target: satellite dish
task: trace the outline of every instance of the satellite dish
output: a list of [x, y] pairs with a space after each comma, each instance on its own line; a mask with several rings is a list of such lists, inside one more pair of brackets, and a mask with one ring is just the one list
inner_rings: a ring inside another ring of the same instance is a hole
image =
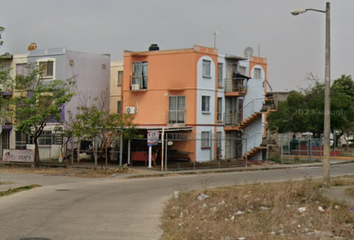
[[247, 59], [248, 58], [253, 55], [253, 49], [251, 47], [247, 47], [244, 51], [244, 55]]

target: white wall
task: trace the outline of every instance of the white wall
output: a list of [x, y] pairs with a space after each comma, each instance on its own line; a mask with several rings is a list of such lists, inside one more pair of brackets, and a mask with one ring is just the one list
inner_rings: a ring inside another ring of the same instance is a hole
[[[109, 103], [110, 81], [110, 57], [106, 55], [102, 55], [78, 52], [71, 51], [67, 51], [66, 71], [65, 72], [66, 78], [70, 78], [75, 76], [76, 81], [77, 93], [65, 107], [65, 111], [68, 112], [69, 110], [74, 111], [76, 107], [86, 103], [88, 101], [82, 101], [89, 97], [93, 98], [98, 97], [102, 94], [106, 97], [104, 98], [105, 102], [104, 110], [109, 110]], [[69, 66], [69, 59], [74, 61], [74, 66]]]
[[[213, 137], [216, 133], [214, 131], [215, 119], [215, 115], [217, 110], [216, 105], [216, 101], [215, 97], [216, 93], [216, 89], [215, 88], [217, 79], [215, 77], [217, 64], [211, 58], [207, 56], [202, 56], [199, 60], [197, 64], [197, 102], [196, 100], [197, 108], [197, 123], [196, 131], [198, 139], [196, 143], [196, 161], [202, 162], [209, 161], [214, 158], [214, 145], [212, 142], [209, 149], [201, 149], [201, 132], [207, 131], [211, 133]], [[207, 60], [211, 62], [211, 69], [210, 78], [203, 77], [203, 60]], [[209, 105], [210, 103], [210, 108], [208, 112], [202, 112], [202, 96], [209, 96], [210, 98]], [[200, 125], [211, 125], [209, 126], [198, 126]]]
[[[216, 105], [215, 94], [216, 89], [215, 88], [216, 84], [215, 73], [216, 65], [210, 57], [205, 56], [200, 58], [197, 64], [197, 120], [197, 124], [215, 124]], [[203, 66], [203, 60], [207, 60], [211, 61], [211, 78], [207, 78], [203, 77], [202, 72]], [[210, 112], [202, 112], [202, 96], [210, 96]]]
[[202, 149], [201, 146], [202, 141], [201, 138], [201, 133], [203, 132], [207, 132], [211, 133], [211, 137], [209, 134], [209, 140], [214, 137], [214, 127], [210, 126], [197, 126], [196, 129], [197, 134], [196, 149], [196, 160], [199, 162], [204, 162], [209, 161], [214, 159], [214, 152], [215, 150], [213, 141], [211, 141], [210, 146], [210, 148], [206, 149]]

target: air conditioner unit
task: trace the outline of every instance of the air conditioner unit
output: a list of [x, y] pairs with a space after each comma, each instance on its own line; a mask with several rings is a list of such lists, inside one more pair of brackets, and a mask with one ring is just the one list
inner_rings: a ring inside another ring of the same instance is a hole
[[126, 113], [129, 114], [135, 114], [136, 112], [136, 108], [134, 107], [126, 107]]
[[140, 89], [140, 85], [138, 84], [132, 84], [131, 87], [132, 90], [139, 90]]

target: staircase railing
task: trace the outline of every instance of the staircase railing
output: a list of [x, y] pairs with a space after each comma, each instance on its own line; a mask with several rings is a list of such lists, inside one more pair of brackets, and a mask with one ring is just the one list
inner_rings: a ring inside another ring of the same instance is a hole
[[245, 120], [252, 116], [253, 114], [257, 112], [261, 112], [264, 101], [265, 100], [261, 98], [259, 99], [255, 99], [250, 102], [237, 112], [233, 113], [225, 113], [224, 118], [224, 124], [227, 126], [236, 126], [243, 122]]
[[243, 114], [242, 115], [243, 120], [245, 120], [249, 118], [252, 115], [257, 112], [260, 112], [262, 108], [264, 101], [263, 97], [258, 99], [255, 99], [250, 102], [242, 108], [239, 112]]
[[256, 133], [249, 137], [244, 140], [243, 141], [244, 144], [242, 146], [242, 155], [244, 155], [248, 153], [250, 151], [256, 147], [257, 147], [261, 146], [263, 137], [263, 133]]

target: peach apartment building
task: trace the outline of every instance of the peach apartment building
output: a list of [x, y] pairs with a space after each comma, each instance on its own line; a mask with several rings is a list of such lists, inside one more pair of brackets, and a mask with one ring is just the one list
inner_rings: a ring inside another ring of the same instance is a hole
[[[261, 146], [265, 133], [266, 111], [263, 111], [265, 100], [265, 82], [267, 70], [266, 59], [253, 57], [248, 58], [218, 53], [216, 49], [200, 46], [184, 49], [162, 50], [156, 45], [151, 45], [148, 51], [133, 52], [129, 51], [124, 51], [124, 68], [122, 86], [122, 111], [127, 113], [134, 114], [134, 121], [140, 131], [158, 130], [165, 135], [161, 138], [172, 138], [173, 148], [188, 155], [185, 159], [193, 161], [207, 161], [220, 158], [225, 159], [235, 159], [247, 156], [256, 159], [262, 159], [265, 150]], [[243, 139], [244, 133], [250, 140], [245, 147]]]

